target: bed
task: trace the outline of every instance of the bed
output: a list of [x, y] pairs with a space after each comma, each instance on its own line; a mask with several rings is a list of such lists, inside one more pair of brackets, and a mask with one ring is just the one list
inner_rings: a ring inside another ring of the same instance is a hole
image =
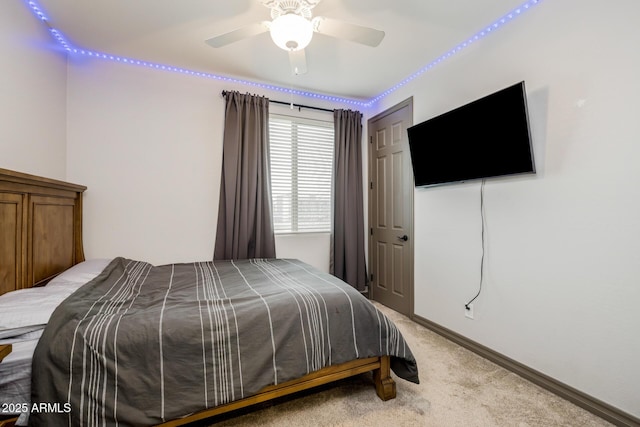
[[[10, 393], [0, 379], [0, 399], [12, 399], [15, 407], [24, 402], [33, 411], [7, 423], [24, 422], [27, 415], [32, 425], [181, 425], [366, 372], [372, 372], [377, 394], [384, 401], [395, 397], [396, 389], [391, 370], [406, 380], [418, 382], [417, 365], [398, 328], [356, 291], [339, 280], [297, 260], [253, 260], [204, 262], [155, 266], [141, 261], [122, 258], [84, 261], [82, 246], [82, 194], [84, 187], [0, 169], [1, 238], [10, 242], [11, 255], [1, 266], [11, 272], [4, 275], [0, 307], [12, 307], [12, 316], [0, 316], [1, 343], [11, 343], [12, 351], [0, 364], [0, 369], [12, 369], [11, 376], [21, 375]], [[31, 298], [40, 309], [19, 320]], [[29, 382], [23, 379], [29, 365], [33, 370]], [[31, 391], [25, 397], [23, 388], [29, 383]], [[36, 205], [46, 202], [46, 210]]]

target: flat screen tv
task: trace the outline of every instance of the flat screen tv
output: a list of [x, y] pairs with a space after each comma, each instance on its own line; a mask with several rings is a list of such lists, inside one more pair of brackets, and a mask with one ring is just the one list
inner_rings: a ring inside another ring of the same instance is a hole
[[515, 174], [536, 173], [531, 142], [524, 81], [511, 86], [413, 126], [408, 129], [409, 145], [416, 188]]

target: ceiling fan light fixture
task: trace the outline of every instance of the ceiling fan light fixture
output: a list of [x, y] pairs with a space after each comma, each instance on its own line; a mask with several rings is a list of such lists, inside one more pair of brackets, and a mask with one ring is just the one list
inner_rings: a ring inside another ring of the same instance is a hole
[[275, 44], [279, 47], [287, 51], [295, 51], [303, 49], [309, 44], [313, 35], [313, 26], [310, 21], [299, 15], [293, 13], [289, 13], [284, 15], [279, 16], [272, 21], [270, 27], [270, 34]]

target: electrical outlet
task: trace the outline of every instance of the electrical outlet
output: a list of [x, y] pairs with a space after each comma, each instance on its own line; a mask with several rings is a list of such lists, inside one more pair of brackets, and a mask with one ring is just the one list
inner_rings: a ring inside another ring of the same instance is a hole
[[474, 309], [473, 304], [467, 304], [469, 305], [465, 306], [465, 317], [471, 319], [475, 318], [474, 317]]

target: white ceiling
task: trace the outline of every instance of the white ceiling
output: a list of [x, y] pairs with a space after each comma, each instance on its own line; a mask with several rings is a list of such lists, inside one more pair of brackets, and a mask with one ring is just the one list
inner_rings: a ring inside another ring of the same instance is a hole
[[313, 16], [323, 16], [382, 30], [387, 34], [381, 44], [374, 48], [316, 33], [306, 51], [308, 74], [292, 76], [287, 52], [277, 47], [266, 33], [217, 49], [204, 44], [204, 40], [236, 29], [245, 25], [270, 19], [270, 10], [255, 0], [36, 0], [50, 25], [60, 31], [73, 46], [100, 52], [207, 73], [276, 85], [282, 87], [366, 100], [384, 92], [521, 5], [525, 0], [324, 0], [313, 9]]

